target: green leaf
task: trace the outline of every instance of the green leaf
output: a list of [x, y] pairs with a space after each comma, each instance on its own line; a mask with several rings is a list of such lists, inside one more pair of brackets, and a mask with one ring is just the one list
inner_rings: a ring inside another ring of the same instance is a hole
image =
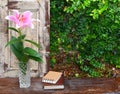
[[30, 59], [40, 62], [42, 61], [41, 58], [40, 54], [38, 52], [31, 48], [27, 47], [24, 49], [24, 53], [29, 56]]
[[20, 39], [15, 38], [17, 37], [12, 36], [10, 42], [7, 43], [6, 46], [9, 45], [10, 45], [10, 47], [12, 51], [19, 61], [22, 61], [23, 58], [22, 57], [24, 56], [22, 52], [23, 52], [23, 44]]
[[7, 46], [19, 41], [19, 40], [15, 38], [11, 40], [5, 45], [6, 48]]
[[42, 61], [41, 57], [37, 57], [29, 56], [30, 59], [40, 62]]
[[20, 36], [19, 35], [18, 39], [22, 39], [21, 40], [25, 38], [27, 36], [25, 34]]
[[36, 47], [40, 48], [40, 45], [35, 42], [31, 40], [26, 39], [25, 41], [30, 42], [30, 43], [35, 45]]
[[13, 44], [17, 42], [21, 42], [21, 40], [13, 36], [12, 35], [11, 40], [4, 46], [7, 47], [9, 45]]
[[116, 68], [120, 68], [120, 65], [116, 65]]
[[16, 28], [12, 27], [8, 27], [8, 29], [12, 30], [18, 33], [19, 32]]
[[22, 43], [21, 39], [15, 38], [17, 37], [12, 36], [10, 41], [7, 43], [5, 47], [9, 45], [15, 44], [13, 45], [15, 46], [17, 50], [22, 51], [23, 51], [24, 46], [23, 48], [23, 41]]
[[23, 53], [22, 60], [24, 62], [28, 62], [30, 58], [29, 57], [29, 56]]
[[12, 51], [19, 61], [23, 61], [21, 60], [23, 55], [22, 54], [18, 49], [17, 51], [17, 47], [16, 49], [15, 44], [11, 44], [10, 47]]
[[28, 47], [24, 48], [24, 53], [27, 55], [34, 57], [40, 58], [41, 57], [39, 53], [33, 49]]

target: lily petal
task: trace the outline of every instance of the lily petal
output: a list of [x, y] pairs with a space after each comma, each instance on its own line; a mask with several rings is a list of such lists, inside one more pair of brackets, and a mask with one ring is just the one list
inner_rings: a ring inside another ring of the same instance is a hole
[[[29, 27], [34, 28], [34, 26], [32, 22], [36, 19], [32, 19], [32, 12], [28, 11], [22, 12], [24, 13], [19, 13], [19, 11], [17, 10], [13, 10], [13, 15], [6, 16], [5, 19], [12, 21], [16, 24], [16, 28], [20, 28]], [[37, 19], [37, 21], [41, 21], [39, 20]]]
[[16, 22], [16, 17], [12, 15], [8, 16], [6, 16], [5, 19], [15, 22]]
[[18, 10], [11, 10], [15, 13], [13, 13], [15, 17], [17, 17], [18, 18], [20, 14]]
[[27, 11], [22, 14], [26, 17], [31, 17], [32, 16], [32, 12], [28, 11]]

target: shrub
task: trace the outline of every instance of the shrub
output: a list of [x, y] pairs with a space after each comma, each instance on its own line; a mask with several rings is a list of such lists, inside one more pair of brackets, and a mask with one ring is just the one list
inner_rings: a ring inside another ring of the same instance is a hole
[[73, 55], [68, 59], [64, 58], [68, 60], [77, 64], [81, 70], [89, 74], [90, 77], [100, 77], [104, 74], [102, 74], [105, 69], [106, 64], [109, 64], [113, 66], [113, 67], [120, 68], [120, 36], [120, 30], [119, 26], [120, 22], [120, 0], [84, 0], [83, 2], [80, 0], [63, 0], [59, 1], [53, 0], [51, 2], [51, 30], [50, 34], [51, 38], [50, 40], [51, 44], [50, 46], [51, 54], [51, 63], [52, 67], [57, 62], [56, 57], [59, 53], [60, 54], [61, 50], [67, 53], [71, 51], [75, 52], [76, 50], [78, 53], [77, 57]]

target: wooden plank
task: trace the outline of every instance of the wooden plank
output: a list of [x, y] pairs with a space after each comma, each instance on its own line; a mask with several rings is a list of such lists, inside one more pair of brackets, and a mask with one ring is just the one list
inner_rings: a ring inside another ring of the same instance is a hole
[[[43, 86], [41, 82], [41, 78], [32, 78], [32, 80], [31, 87], [30, 87], [26, 89], [20, 89], [19, 86], [18, 79], [16, 78], [0, 78], [0, 92], [1, 90], [0, 94], [119, 94], [120, 92], [117, 84], [115, 83], [119, 83], [113, 78], [109, 79], [110, 78], [106, 79], [95, 79], [97, 78], [89, 79], [90, 78], [83, 80], [85, 79], [77, 79], [65, 80], [65, 89], [63, 90], [45, 90], [44, 91]], [[69, 88], [69, 84], [73, 82], [73, 81], [75, 82], [77, 81], [79, 83], [83, 83], [81, 84], [83, 85], [79, 84], [81, 86], [74, 87], [77, 89], [74, 89], [70, 87]], [[92, 82], [95, 84], [91, 85], [93, 84], [87, 84]], [[89, 87], [85, 85], [89, 85], [91, 87]], [[84, 83], [82, 82], [85, 81]], [[102, 83], [102, 87], [101, 85]]]
[[[40, 71], [40, 76], [43, 76], [45, 72], [46, 74], [48, 67], [48, 61], [47, 61], [49, 54], [49, 50], [46, 50], [46, 49], [49, 45], [49, 34], [46, 23], [46, 14], [47, 16], [47, 17], [51, 17], [48, 15], [49, 13], [49, 11], [48, 11], [50, 6], [49, 4], [49, 0], [40, 0], [39, 5], [40, 3], [41, 8], [40, 9], [40, 15], [39, 13], [40, 17], [41, 18], [39, 18], [41, 22], [39, 29], [40, 29], [39, 34], [38, 32], [39, 38], [39, 43], [41, 44], [42, 50], [41, 48], [40, 53], [42, 53], [43, 60], [43, 64], [42, 62], [39, 67]], [[46, 10], [46, 7], [48, 7], [48, 10]], [[47, 15], [46, 12], [48, 12]], [[47, 6], [46, 4], [47, 2]]]
[[9, 49], [5, 48], [5, 44], [7, 43], [7, 30], [6, 25], [7, 27], [7, 20], [6, 22], [5, 17], [7, 14], [7, 9], [6, 4], [7, 6], [7, 0], [0, 0], [0, 37], [1, 35], [0, 41], [0, 45], [1, 43], [0, 48], [0, 77], [3, 77], [4, 72], [6, 71], [8, 66], [7, 62], [8, 62], [10, 61], [6, 58], [10, 56], [8, 54], [8, 50]]
[[22, 1], [25, 2], [23, 1], [28, 2], [34, 2], [38, 0], [8, 0], [11, 1]]
[[37, 1], [32, 2], [32, 0], [30, 1], [29, 2], [24, 0], [24, 1], [15, 0], [13, 1], [14, 0], [9, 0], [8, 5], [8, 9], [19, 9], [25, 11], [26, 10], [37, 11], [40, 7]]

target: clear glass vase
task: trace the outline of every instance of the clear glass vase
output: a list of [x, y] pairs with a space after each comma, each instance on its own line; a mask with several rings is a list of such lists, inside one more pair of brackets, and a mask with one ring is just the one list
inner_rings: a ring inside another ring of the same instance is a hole
[[30, 87], [31, 83], [30, 69], [30, 66], [28, 62], [27, 63], [23, 62], [19, 62], [19, 87], [22, 88], [26, 88]]

